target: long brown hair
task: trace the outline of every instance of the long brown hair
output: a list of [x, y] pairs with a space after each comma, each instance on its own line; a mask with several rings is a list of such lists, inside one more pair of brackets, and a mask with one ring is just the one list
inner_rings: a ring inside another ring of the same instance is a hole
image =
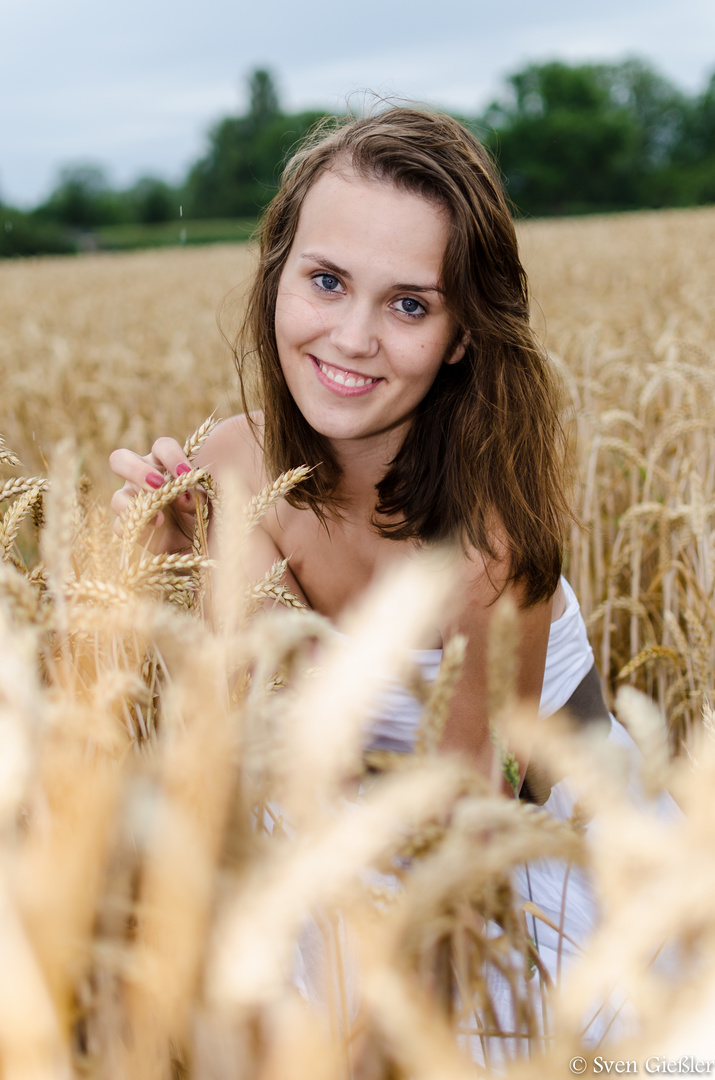
[[523, 583], [526, 606], [549, 598], [557, 586], [562, 562], [564, 518], [569, 512], [564, 490], [565, 440], [559, 419], [560, 397], [558, 379], [530, 329], [527, 281], [519, 256], [513, 221], [495, 169], [482, 145], [466, 128], [449, 116], [416, 108], [394, 107], [366, 117], [321, 125], [287, 163], [279, 192], [268, 207], [260, 229], [260, 258], [236, 355], [245, 407], [248, 394], [244, 358], [254, 354], [265, 413], [263, 436], [266, 465], [271, 476], [304, 463], [319, 467], [287, 497], [293, 505], [310, 507], [323, 520], [340, 509], [335, 495], [341, 471], [328, 441], [311, 428], [292, 399], [282, 373], [275, 337], [275, 308], [280, 277], [296, 232], [302, 203], [314, 180], [331, 167], [348, 165], [360, 176], [387, 181], [447, 208], [451, 223], [441, 276], [445, 303], [468, 347], [459, 363], [443, 364], [401, 446], [377, 488], [375, 526], [383, 536], [427, 542], [455, 538], [495, 558], [495, 522], [510, 551], [510, 579]]

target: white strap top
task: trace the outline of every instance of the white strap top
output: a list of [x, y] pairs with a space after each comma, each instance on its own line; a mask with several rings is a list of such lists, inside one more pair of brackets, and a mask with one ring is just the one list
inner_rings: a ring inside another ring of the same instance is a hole
[[[539, 713], [544, 717], [552, 715], [563, 706], [595, 662], [576, 595], [564, 577], [561, 581], [566, 597], [566, 608], [560, 618], [551, 624]], [[402, 685], [391, 681], [381, 696], [370, 731], [369, 749], [408, 752], [413, 750], [420, 719], [420, 704]], [[410, 655], [425, 680], [430, 682], [435, 679], [441, 663], [442, 649], [411, 651]]]
[[539, 712], [542, 717], [550, 716], [564, 706], [594, 663], [594, 657], [576, 595], [567, 581], [562, 577], [561, 582], [566, 598], [566, 608], [560, 618], [551, 624]]

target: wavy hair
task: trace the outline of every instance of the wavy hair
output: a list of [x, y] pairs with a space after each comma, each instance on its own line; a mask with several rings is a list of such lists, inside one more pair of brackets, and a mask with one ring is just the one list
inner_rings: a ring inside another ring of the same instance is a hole
[[547, 599], [555, 591], [561, 571], [565, 520], [570, 514], [565, 493], [566, 443], [560, 419], [560, 382], [530, 328], [527, 278], [520, 260], [513, 221], [495, 168], [482, 144], [459, 121], [440, 113], [400, 105], [366, 117], [322, 123], [287, 162], [279, 190], [261, 221], [259, 266], [249, 294], [244, 324], [235, 350], [244, 405], [248, 398], [247, 358], [254, 357], [265, 416], [262, 447], [271, 477], [303, 463], [316, 466], [308, 479], [287, 496], [292, 505], [311, 508], [322, 520], [341, 511], [336, 492], [341, 472], [328, 441], [310, 427], [291, 397], [282, 373], [275, 337], [275, 310], [280, 277], [297, 229], [301, 206], [312, 184], [326, 170], [348, 166], [359, 176], [382, 180], [432, 201], [449, 211], [450, 227], [441, 275], [445, 304], [467, 346], [461, 361], [441, 367], [394, 459], [376, 488], [375, 528], [386, 537], [427, 542], [450, 540], [473, 546], [494, 559], [496, 534], [504, 538], [510, 554], [509, 580], [523, 584], [525, 607]]

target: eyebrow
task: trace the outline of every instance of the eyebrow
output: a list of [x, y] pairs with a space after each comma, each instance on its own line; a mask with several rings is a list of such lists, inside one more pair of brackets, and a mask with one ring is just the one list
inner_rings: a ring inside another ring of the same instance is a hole
[[[352, 276], [348, 270], [340, 267], [328, 258], [318, 253], [308, 252], [300, 254], [301, 259], [319, 264], [337, 276], [352, 281]], [[428, 293], [426, 292], [435, 292], [443, 296], [444, 291], [438, 284], [425, 284], [396, 282], [389, 285], [389, 290]]]

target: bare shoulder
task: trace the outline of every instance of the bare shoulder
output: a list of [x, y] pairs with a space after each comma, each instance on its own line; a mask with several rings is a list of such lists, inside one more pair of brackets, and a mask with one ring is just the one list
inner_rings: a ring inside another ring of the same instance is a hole
[[490, 537], [492, 554], [488, 555], [474, 548], [469, 548], [461, 557], [459, 581], [463, 591], [463, 596], [468, 604], [491, 607], [497, 600], [508, 597], [515, 603], [523, 622], [536, 621], [541, 622], [546, 615], [549, 622], [557, 620], [565, 612], [566, 598], [560, 580], [551, 598], [532, 606], [526, 606], [527, 582], [512, 579], [512, 555], [508, 536], [505, 529], [494, 521]]
[[506, 530], [496, 522], [491, 522], [490, 536], [491, 554], [469, 545], [459, 554], [457, 562], [459, 583], [468, 602], [475, 603], [489, 607], [509, 589], [511, 565], [511, 551]]
[[196, 455], [195, 464], [208, 469], [219, 482], [229, 474], [237, 474], [253, 494], [261, 490], [265, 483], [262, 437], [263, 431], [263, 413], [254, 411], [250, 416], [243, 414], [237, 415], [220, 422], [211, 433]]
[[[476, 640], [486, 631], [497, 608], [505, 601], [510, 600], [517, 610], [519, 624], [524, 628], [532, 628], [539, 634], [547, 632], [551, 620], [554, 598], [534, 606], [526, 606], [526, 583], [513, 579], [510, 546], [505, 531], [495, 528], [490, 538], [492, 553], [488, 554], [471, 546], [456, 556], [456, 576], [455, 603], [448, 615], [448, 625], [440, 628], [444, 639], [457, 629]], [[557, 601], [561, 593], [557, 590]]]

